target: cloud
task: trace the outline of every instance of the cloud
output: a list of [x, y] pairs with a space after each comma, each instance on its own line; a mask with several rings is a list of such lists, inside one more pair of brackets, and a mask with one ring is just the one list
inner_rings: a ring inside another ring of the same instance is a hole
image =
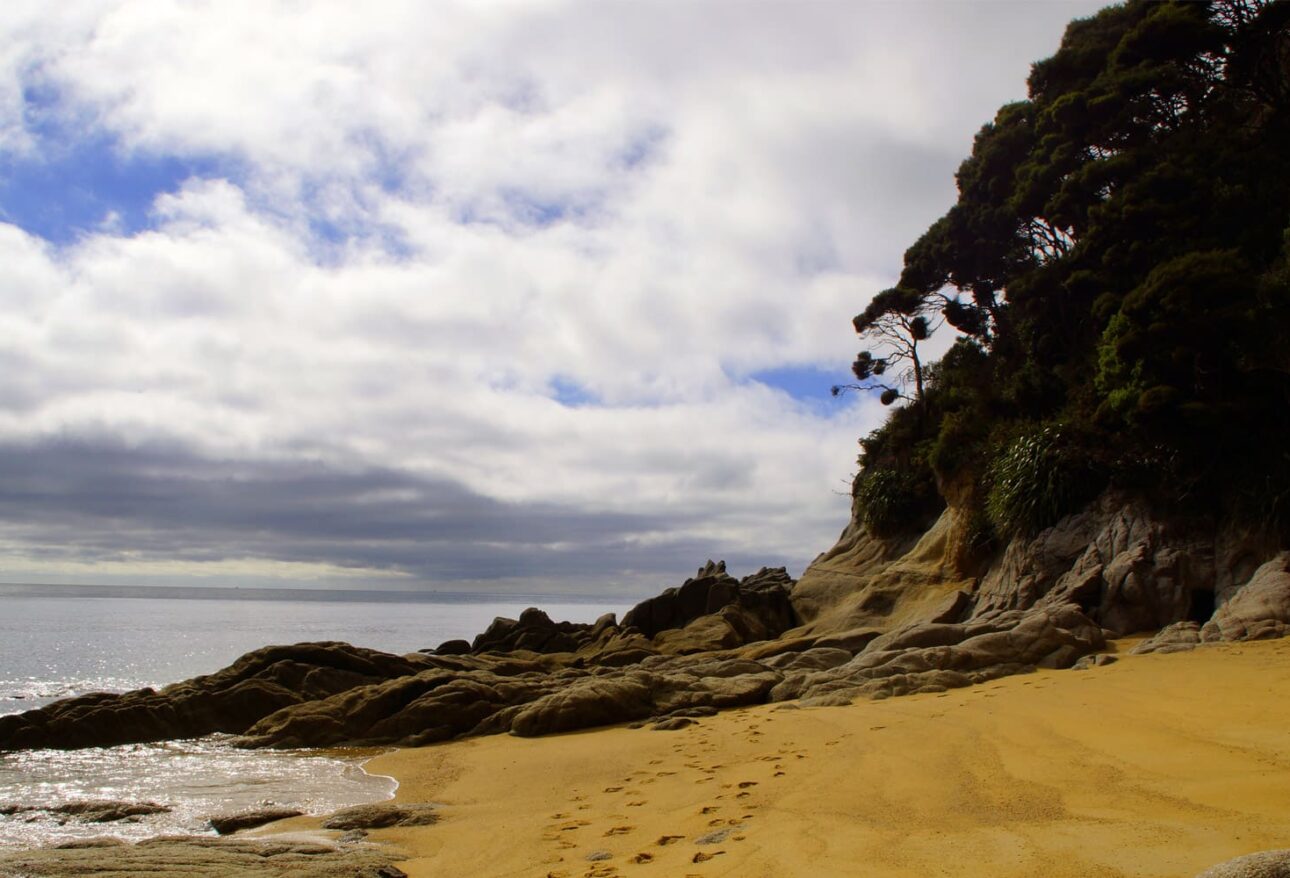
[[[40, 191], [1, 190], [0, 439], [23, 492], [4, 494], [10, 566], [91, 563], [204, 564], [323, 565], [327, 569], [393, 572], [421, 583], [527, 578], [567, 584], [688, 570], [712, 554], [802, 568], [845, 523], [857, 438], [881, 422], [881, 407], [865, 397], [823, 403], [795, 381], [844, 371], [857, 346], [848, 319], [895, 276], [904, 247], [953, 200], [952, 171], [995, 106], [1020, 95], [1028, 63], [1054, 49], [1064, 20], [1093, 4], [605, 3], [181, 3], [162, 0], [47, 6], [15, 0], [0, 11], [0, 171], [31, 173], [60, 204], [76, 158], [93, 155], [124, 193], [91, 176], [83, 218], [62, 210], [53, 231], [33, 218]], [[21, 497], [39, 498], [24, 519]]]

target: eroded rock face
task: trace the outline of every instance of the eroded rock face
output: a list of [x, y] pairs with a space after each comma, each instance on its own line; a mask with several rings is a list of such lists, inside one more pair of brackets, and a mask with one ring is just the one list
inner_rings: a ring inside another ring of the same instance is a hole
[[1290, 627], [1290, 552], [1283, 552], [1257, 569], [1247, 584], [1240, 588], [1214, 614], [1201, 630], [1200, 637], [1205, 642], [1261, 639], [1285, 636]]
[[1040, 601], [1076, 604], [1108, 630], [1118, 635], [1155, 630], [1198, 614], [1208, 615], [1214, 604], [1215, 572], [1214, 534], [1211, 522], [1173, 521], [1141, 502], [1109, 493], [1085, 511], [1066, 518], [1031, 539], [1014, 539], [983, 579], [976, 600], [975, 614], [1032, 606]]
[[391, 863], [402, 857], [398, 852], [369, 845], [339, 846], [308, 842], [257, 841], [195, 837], [164, 837], [131, 844], [110, 840], [55, 849], [0, 851], [0, 875], [58, 878], [103, 875], [146, 875], [152, 878], [227, 878], [232, 875], [247, 878], [292, 878], [306, 874], [314, 878], [400, 878], [405, 874]]

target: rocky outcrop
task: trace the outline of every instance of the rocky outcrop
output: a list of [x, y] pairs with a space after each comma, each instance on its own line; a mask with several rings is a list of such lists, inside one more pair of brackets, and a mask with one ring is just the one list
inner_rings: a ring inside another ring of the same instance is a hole
[[1283, 552], [1257, 569], [1248, 582], [1223, 603], [1201, 630], [1200, 635], [1204, 642], [1262, 639], [1285, 636], [1290, 625], [1290, 552]]
[[238, 831], [257, 827], [280, 820], [300, 816], [303, 812], [297, 809], [278, 807], [265, 807], [237, 813], [213, 816], [209, 820], [211, 828], [221, 835], [231, 834]]
[[0, 815], [8, 816], [41, 812], [72, 818], [80, 822], [89, 823], [134, 822], [143, 817], [169, 812], [171, 807], [151, 802], [133, 802], [110, 800], [75, 801], [53, 806], [25, 805], [12, 805], [0, 806]]
[[433, 824], [438, 821], [438, 814], [433, 805], [423, 803], [409, 804], [400, 804], [389, 802], [383, 802], [355, 806], [337, 811], [325, 820], [322, 825], [325, 829], [352, 831], [376, 829], [398, 826], [421, 826]]
[[1141, 501], [1110, 492], [1083, 512], [1066, 518], [1031, 539], [1014, 539], [982, 580], [976, 599], [976, 613], [1031, 606], [1040, 601], [1074, 602], [1116, 636], [1156, 629], [1197, 616], [1207, 617], [1214, 607], [1216, 549], [1213, 527], [1208, 523], [1165, 515]]
[[1190, 650], [1200, 644], [1200, 624], [1192, 621], [1184, 621], [1168, 626], [1130, 650], [1130, 654], [1137, 655], [1156, 653], [1170, 653]]
[[853, 520], [834, 548], [817, 558], [807, 569], [791, 594], [794, 608], [803, 623], [799, 631], [816, 636], [870, 630], [878, 633], [939, 616], [945, 621], [961, 621], [969, 608], [958, 595], [974, 591], [977, 582], [960, 571], [954, 561], [955, 512], [947, 508], [924, 533], [914, 537], [882, 539], [867, 534], [859, 523]]
[[419, 656], [401, 657], [333, 642], [268, 647], [249, 653], [224, 670], [156, 690], [144, 689], [121, 694], [94, 693], [58, 702], [37, 710], [0, 717], [0, 749], [49, 748], [76, 748], [197, 737], [219, 732], [240, 733], [266, 715], [287, 706], [312, 701], [370, 683], [418, 672], [427, 665]]
[[293, 878], [304, 874], [314, 878], [406, 878], [405, 874], [391, 863], [403, 857], [396, 851], [371, 845], [333, 845], [315, 842], [287, 841], [258, 841], [196, 837], [162, 837], [131, 844], [108, 838], [67, 847], [0, 852], [0, 874], [33, 878], [73, 878], [77, 876], [146, 875], [150, 878], [226, 878], [231, 875], [246, 878]]
[[737, 580], [711, 561], [693, 578], [632, 609], [619, 624], [611, 614], [590, 625], [555, 622], [536, 608], [516, 620], [497, 619], [465, 651], [460, 643], [426, 654], [390, 656], [333, 643], [274, 647], [252, 653], [222, 672], [156, 691], [87, 696], [0, 720], [0, 748], [92, 745], [233, 731], [247, 747], [419, 745], [482, 734], [543, 735], [623, 722], [672, 729], [703, 711], [796, 698], [809, 705], [943, 690], [1038, 668], [1068, 668], [1106, 648], [1106, 636], [1166, 626], [1136, 651], [1176, 651], [1209, 640], [1282, 636], [1290, 623], [1290, 552], [1251, 570], [1250, 580], [1223, 590], [1219, 610], [1208, 620], [1219, 543], [1155, 515], [1148, 507], [1106, 499], [1030, 539], [1013, 541], [980, 578], [963, 578], [954, 558], [955, 513], [951, 508], [899, 558], [856, 536], [829, 563], [863, 558], [849, 591], [812, 573], [795, 586], [781, 568]]

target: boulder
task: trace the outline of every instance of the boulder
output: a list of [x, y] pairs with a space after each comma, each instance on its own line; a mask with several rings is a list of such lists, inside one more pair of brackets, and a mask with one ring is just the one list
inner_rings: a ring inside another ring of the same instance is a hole
[[1250, 580], [1219, 608], [1201, 630], [1200, 637], [1204, 642], [1265, 639], [1285, 636], [1290, 625], [1290, 552], [1282, 552], [1256, 570]]
[[43, 811], [53, 814], [64, 815], [85, 823], [102, 823], [124, 821], [133, 821], [145, 816], [169, 812], [171, 807], [151, 802], [133, 802], [110, 800], [85, 800], [50, 806], [28, 805], [12, 805], [0, 806], [0, 815], [9, 816], [25, 813]]
[[404, 804], [386, 802], [355, 806], [337, 811], [322, 823], [324, 829], [355, 831], [385, 828], [396, 826], [420, 826], [434, 824], [439, 818], [434, 806], [426, 803]]
[[1167, 626], [1130, 650], [1130, 655], [1138, 655], [1154, 653], [1170, 653], [1192, 650], [1201, 643], [1200, 634], [1201, 627], [1197, 622], [1185, 621]]
[[219, 835], [227, 835], [245, 829], [253, 828], [284, 819], [299, 816], [304, 813], [298, 809], [281, 807], [265, 807], [231, 814], [213, 816], [208, 820], [211, 826]]

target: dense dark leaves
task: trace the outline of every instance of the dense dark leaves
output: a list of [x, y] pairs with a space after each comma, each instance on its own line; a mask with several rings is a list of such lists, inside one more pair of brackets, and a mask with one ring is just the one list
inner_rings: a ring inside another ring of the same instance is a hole
[[[957, 174], [959, 201], [907, 250], [899, 285], [876, 296], [854, 324], [864, 338], [886, 328], [916, 347], [942, 320], [967, 338], [933, 368], [921, 363], [916, 411], [896, 410], [886, 426], [863, 442], [862, 466], [950, 476], [956, 472], [986, 473], [1016, 438], [1055, 424], [1078, 424], [1084, 454], [1100, 448], [1099, 473], [1131, 472], [1140, 488], [1146, 471], [1157, 469], [1156, 488], [1167, 496], [1254, 497], [1253, 509], [1290, 506], [1290, 353], [1290, 161], [1290, 3], [1220, 0], [1213, 2], [1128, 2], [1069, 25], [1058, 53], [1031, 68], [1028, 100], [1004, 106], [980, 132]], [[891, 347], [858, 358], [856, 375], [872, 381], [876, 363], [894, 364]]]

